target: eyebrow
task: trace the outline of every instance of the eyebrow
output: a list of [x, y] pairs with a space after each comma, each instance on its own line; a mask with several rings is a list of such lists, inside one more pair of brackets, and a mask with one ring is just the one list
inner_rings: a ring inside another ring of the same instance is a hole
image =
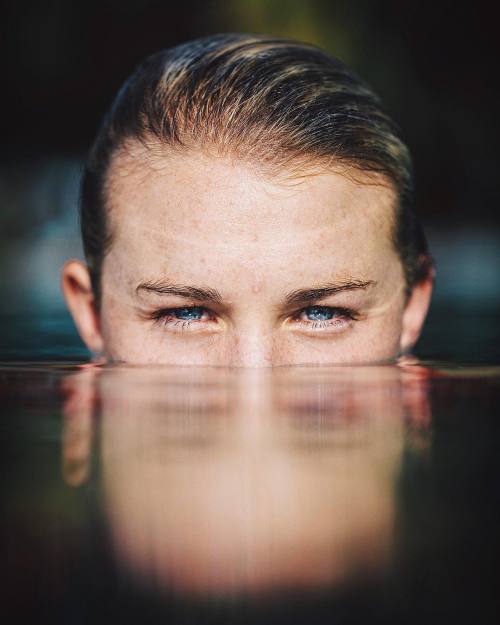
[[172, 295], [221, 305], [223, 303], [223, 299], [219, 291], [210, 287], [199, 287], [187, 285], [174, 284], [162, 281], [149, 281], [139, 284], [136, 288], [136, 292], [144, 291], [151, 292], [161, 295]]
[[308, 303], [326, 298], [328, 296], [343, 292], [359, 290], [366, 290], [368, 287], [375, 286], [376, 282], [372, 280], [363, 281], [350, 279], [345, 281], [334, 283], [330, 283], [321, 286], [304, 289], [293, 290], [286, 295], [284, 302], [286, 306]]
[[[372, 280], [365, 281], [361, 280], [350, 279], [350, 280], [327, 284], [315, 287], [290, 291], [284, 298], [284, 306], [289, 307], [295, 305], [304, 304], [323, 299], [329, 296], [344, 292], [359, 290], [365, 290], [370, 287], [375, 286], [376, 282]], [[175, 284], [159, 280], [160, 281], [149, 281], [140, 283], [136, 288], [136, 292], [144, 291], [148, 292], [152, 292], [159, 295], [172, 295], [219, 305], [223, 305], [223, 298], [218, 290], [210, 287]]]

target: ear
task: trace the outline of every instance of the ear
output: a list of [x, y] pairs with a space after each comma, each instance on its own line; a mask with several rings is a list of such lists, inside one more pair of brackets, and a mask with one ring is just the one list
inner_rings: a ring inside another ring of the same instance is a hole
[[402, 332], [400, 342], [400, 352], [403, 354], [408, 352], [414, 345], [417, 341], [421, 332], [427, 313], [430, 303], [434, 281], [434, 274], [431, 269], [427, 275], [414, 285], [403, 314], [402, 325]]
[[80, 335], [87, 347], [94, 353], [99, 353], [103, 351], [104, 344], [100, 330], [99, 317], [88, 268], [84, 263], [78, 260], [70, 260], [64, 264], [61, 275], [61, 285], [65, 300]]

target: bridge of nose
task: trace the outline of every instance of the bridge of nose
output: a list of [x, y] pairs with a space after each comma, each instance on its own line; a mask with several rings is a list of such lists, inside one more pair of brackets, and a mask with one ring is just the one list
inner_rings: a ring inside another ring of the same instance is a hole
[[267, 366], [273, 366], [273, 356], [275, 351], [276, 335], [272, 328], [266, 327], [262, 324], [244, 325], [242, 324], [234, 329], [229, 348], [230, 349], [229, 360], [232, 366], [254, 367]]
[[244, 289], [244, 293], [234, 294], [231, 299], [233, 303], [228, 330], [227, 348], [229, 352], [226, 356], [232, 366], [252, 367], [269, 366], [280, 364], [283, 359], [285, 336], [282, 328], [283, 320], [280, 315], [280, 293], [282, 288], [258, 272], [248, 279], [248, 285]]

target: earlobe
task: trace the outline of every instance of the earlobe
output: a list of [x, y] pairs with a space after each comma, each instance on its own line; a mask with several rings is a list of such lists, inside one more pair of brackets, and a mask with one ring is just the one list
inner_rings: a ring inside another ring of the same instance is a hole
[[400, 340], [400, 352], [404, 354], [411, 350], [419, 338], [429, 307], [433, 288], [434, 279], [433, 272], [429, 272], [429, 275], [414, 285], [403, 314], [401, 339]]
[[65, 300], [80, 335], [87, 347], [94, 353], [101, 353], [103, 349], [103, 341], [100, 330], [99, 317], [88, 268], [84, 263], [78, 260], [70, 260], [64, 264], [61, 275], [61, 286]]

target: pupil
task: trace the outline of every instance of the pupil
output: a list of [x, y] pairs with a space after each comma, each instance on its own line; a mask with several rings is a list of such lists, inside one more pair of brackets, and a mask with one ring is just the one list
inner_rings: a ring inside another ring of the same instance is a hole
[[198, 320], [202, 317], [203, 311], [202, 307], [191, 307], [187, 308], [179, 308], [174, 311], [176, 318], [187, 321], [192, 320]]
[[332, 309], [327, 307], [314, 306], [307, 308], [307, 316], [309, 320], [317, 321], [321, 321], [328, 320], [332, 319], [334, 315]]

